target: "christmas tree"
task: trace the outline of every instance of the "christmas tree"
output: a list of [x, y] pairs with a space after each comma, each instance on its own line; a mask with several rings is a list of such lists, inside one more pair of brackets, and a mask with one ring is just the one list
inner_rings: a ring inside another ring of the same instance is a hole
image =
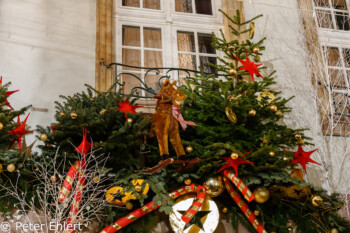
[[0, 194], [2, 197], [0, 201], [0, 212], [9, 212], [18, 201], [17, 199], [12, 196], [6, 195], [6, 188], [13, 188], [12, 184], [16, 183], [21, 192], [28, 194], [26, 197], [29, 201], [35, 194], [33, 183], [35, 183], [35, 178], [33, 178], [34, 166], [31, 149], [32, 149], [34, 143], [29, 146], [26, 145], [25, 138], [25, 134], [32, 132], [26, 128], [26, 123], [30, 114], [28, 114], [24, 117], [19, 117], [22, 115], [28, 110], [30, 106], [24, 107], [18, 110], [14, 110], [8, 98], [13, 94], [19, 91], [19, 90], [10, 91], [8, 90], [11, 83], [2, 84], [3, 80], [0, 76], [0, 173], [1, 171], [0, 177], [2, 185], [2, 189], [0, 190]]
[[[55, 117], [56, 121], [47, 127], [38, 126], [39, 138], [46, 143], [40, 146], [43, 155], [48, 158], [53, 157], [58, 149], [60, 155], [57, 159], [68, 163], [72, 163], [78, 159], [78, 154], [74, 150], [80, 143], [83, 135], [81, 130], [86, 128], [88, 141], [93, 140], [93, 148], [101, 153], [105, 153], [109, 158], [110, 167], [114, 172], [126, 167], [137, 164], [139, 160], [138, 156], [147, 135], [150, 122], [148, 115], [139, 117], [134, 110], [137, 106], [133, 106], [134, 100], [129, 102], [126, 96], [122, 96], [119, 92], [115, 92], [115, 86], [111, 87], [108, 91], [104, 92], [97, 91], [91, 87], [87, 85], [87, 92], [77, 93], [73, 96], [60, 96], [65, 101], [61, 102], [56, 101], [56, 112]], [[124, 157], [121, 160], [120, 156]]]
[[[181, 232], [189, 228], [202, 229], [209, 227], [214, 231], [217, 224], [209, 221], [220, 218], [217, 205], [222, 206], [221, 213], [231, 221], [233, 228], [237, 229], [239, 221], [251, 232], [277, 232], [281, 233], [296, 232], [350, 232], [350, 224], [336, 213], [343, 206], [337, 194], [331, 194], [304, 181], [308, 166], [322, 165], [312, 157], [317, 147], [304, 134], [304, 129], [293, 129], [283, 124], [283, 116], [292, 110], [287, 105], [292, 98], [286, 99], [280, 96], [281, 92], [275, 89], [274, 72], [268, 73], [262, 64], [258, 64], [265, 48], [263, 44], [265, 38], [256, 42], [252, 40], [255, 28], [254, 21], [259, 16], [247, 21], [241, 21], [239, 12], [232, 18], [223, 13], [232, 22], [231, 29], [237, 39], [228, 42], [223, 33], [219, 36], [213, 34], [212, 48], [224, 53], [225, 57], [218, 57], [219, 64], [209, 64], [217, 71], [213, 74], [202, 73], [184, 80], [185, 84], [176, 89], [174, 82], [166, 81], [157, 96], [156, 113], [151, 117], [145, 114], [136, 113], [137, 98], [115, 91], [115, 86], [105, 92], [99, 92], [88, 86], [87, 91], [70, 96], [61, 96], [64, 102], [56, 102], [56, 122], [45, 128], [39, 126], [42, 153], [40, 158], [48, 165], [51, 158], [55, 158], [56, 163], [68, 168], [85, 170], [85, 155], [91, 147], [110, 157], [104, 166], [111, 171], [103, 183], [106, 190], [105, 199], [111, 205], [104, 210], [110, 215], [104, 219], [109, 225], [100, 231], [110, 233], [121, 229], [125, 232], [147, 232], [145, 225], [152, 225], [150, 212], [157, 209], [170, 215], [172, 228]], [[146, 215], [141, 222], [131, 223]], [[62, 191], [69, 178], [62, 182]], [[157, 136], [156, 141], [149, 136]], [[73, 164], [79, 159], [79, 165]], [[194, 197], [187, 195], [194, 192]]]
[[[157, 179], [162, 188], [151, 188], [156, 194], [152, 201], [105, 228], [101, 232], [114, 232], [125, 227], [137, 219], [160, 207], [161, 211], [170, 212], [171, 200], [190, 192], [197, 193], [197, 197], [187, 211], [178, 209], [178, 204], [174, 204], [170, 218], [177, 210], [181, 217], [175, 218], [171, 221], [173, 229], [183, 231], [191, 227], [205, 228], [204, 217], [214, 210], [203, 210], [205, 201], [208, 195], [224, 207], [221, 211], [229, 216], [233, 227], [237, 229], [239, 221], [251, 232], [333, 232], [350, 232], [350, 223], [338, 215], [337, 211], [343, 206], [336, 193], [329, 195], [326, 190], [312, 186], [303, 179], [309, 164], [322, 165], [311, 158], [316, 149], [306, 151], [305, 146], [313, 147], [311, 138], [304, 137], [303, 129], [292, 129], [283, 124], [283, 116], [292, 110], [286, 105], [292, 98], [287, 99], [280, 97], [280, 91], [274, 88], [274, 72], [267, 75], [262, 64], [257, 64], [264, 49], [263, 43], [265, 38], [257, 42], [252, 41], [254, 34], [254, 20], [260, 16], [247, 21], [241, 21], [239, 12], [232, 18], [223, 13], [232, 23], [232, 33], [238, 37], [248, 34], [250, 39], [227, 41], [223, 32], [220, 37], [213, 34], [212, 47], [224, 53], [225, 57], [219, 57], [220, 64], [210, 64], [217, 70], [217, 74], [201, 74], [186, 80], [186, 84], [178, 89], [187, 96], [182, 109], [184, 119], [192, 120], [198, 125], [181, 132], [182, 144], [186, 147], [187, 155], [179, 157], [178, 160], [200, 158], [200, 162], [195, 164], [186, 171], [178, 172], [176, 164], [172, 162], [159, 173], [146, 174], [144, 171], [132, 176], [132, 171], [124, 170], [117, 175], [120, 184], [125, 186], [130, 179], [141, 178], [149, 182], [153, 179]], [[170, 154], [175, 156], [175, 151], [171, 149]], [[165, 104], [164, 98], [160, 98]], [[174, 100], [167, 103], [172, 104]]]

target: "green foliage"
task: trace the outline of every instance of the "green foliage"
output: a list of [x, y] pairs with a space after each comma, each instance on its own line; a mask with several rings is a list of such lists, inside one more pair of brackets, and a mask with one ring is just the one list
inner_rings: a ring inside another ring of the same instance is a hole
[[[107, 166], [115, 172], [127, 167], [138, 164], [140, 148], [144, 142], [147, 135], [150, 123], [150, 117], [127, 113], [128, 117], [134, 120], [133, 124], [127, 123], [123, 111], [117, 111], [118, 103], [124, 102], [126, 97], [111, 89], [106, 92], [98, 92], [88, 85], [87, 92], [78, 93], [73, 96], [61, 96], [64, 102], [56, 102], [56, 112], [55, 116], [56, 122], [49, 127], [38, 126], [38, 132], [47, 134], [48, 138], [44, 145], [40, 146], [45, 157], [53, 156], [58, 148], [61, 155], [67, 154], [68, 161], [73, 162], [78, 159], [77, 154], [74, 150], [82, 141], [82, 128], [88, 129], [88, 136], [93, 142], [94, 150], [100, 149], [99, 153], [104, 153], [110, 157]], [[74, 119], [70, 115], [75, 112], [78, 118]], [[131, 100], [131, 104], [134, 104], [135, 100]]]

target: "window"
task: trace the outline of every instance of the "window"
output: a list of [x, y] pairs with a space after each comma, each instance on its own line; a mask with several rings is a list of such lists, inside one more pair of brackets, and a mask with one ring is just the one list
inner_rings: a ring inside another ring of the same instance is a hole
[[178, 12], [183, 12], [190, 13], [201, 14], [212, 15], [212, 9], [211, 0], [175, 0], [175, 11]]
[[133, 7], [149, 9], [154, 9], [159, 10], [160, 8], [160, 0], [123, 0], [122, 2], [122, 6], [126, 6]]
[[314, 5], [317, 18], [318, 26], [320, 28], [332, 29], [349, 31], [350, 30], [348, 6], [346, 0], [314, 0]]
[[319, 73], [317, 78], [319, 86], [318, 91], [318, 99], [322, 125], [323, 133], [327, 135], [329, 134], [343, 136], [350, 135], [350, 49], [350, 35], [349, 12], [350, 0], [313, 0], [314, 14], [316, 22], [318, 39], [320, 43], [320, 53], [314, 53], [323, 58], [324, 70]]
[[[216, 64], [217, 51], [211, 47], [212, 37], [212, 32], [217, 33], [223, 28], [223, 17], [218, 11], [221, 7], [221, 1], [207, 0], [125, 0], [116, 2], [115, 16], [116, 20], [116, 54], [117, 62], [128, 66], [118, 70], [129, 74], [124, 74], [121, 80], [125, 83], [124, 92], [127, 93], [135, 86], [143, 86], [138, 78], [156, 91], [159, 89], [156, 84], [159, 78], [165, 73], [160, 69], [158, 74], [155, 70], [149, 71], [145, 77], [147, 70], [138, 67], [167, 67], [197, 70], [201, 67], [206, 72], [215, 72], [208, 62]], [[176, 72], [169, 73], [173, 79], [180, 81], [180, 76], [189, 74], [185, 72], [176, 73]], [[141, 95], [148, 95], [143, 90]]]
[[212, 34], [198, 33], [182, 31], [177, 31], [178, 56], [178, 60], [179, 68], [189, 69], [196, 70], [197, 64], [202, 68], [204, 72], [212, 73], [216, 72], [208, 63], [216, 64], [216, 50], [211, 47], [212, 38]]
[[335, 115], [342, 116], [350, 117], [350, 90], [349, 86], [350, 76], [350, 49], [338, 47], [323, 47], [324, 55], [327, 61], [326, 65], [327, 69], [326, 68], [329, 83], [331, 91], [331, 96], [333, 104], [333, 111]]

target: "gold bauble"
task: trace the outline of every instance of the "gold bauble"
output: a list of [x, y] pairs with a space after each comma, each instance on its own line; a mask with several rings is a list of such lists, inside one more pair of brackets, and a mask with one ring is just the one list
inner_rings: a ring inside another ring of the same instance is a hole
[[70, 115], [72, 119], [76, 119], [78, 116], [76, 112], [72, 112]]
[[250, 116], [255, 116], [256, 114], [256, 110], [254, 109], [250, 109], [248, 113]]
[[131, 210], [133, 209], [133, 204], [132, 203], [128, 201], [127, 203], [126, 201], [126, 209]]
[[40, 140], [45, 142], [48, 138], [47, 134], [44, 133], [40, 135]]
[[269, 154], [270, 157], [275, 157], [275, 152], [274, 151], [270, 151]]
[[98, 175], [94, 177], [93, 180], [94, 183], [98, 183], [100, 180], [100, 175], [99, 177]]
[[63, 117], [65, 114], [65, 112], [61, 112], [60, 111], [59, 116]]
[[298, 133], [296, 134], [295, 135], [295, 139], [298, 140], [302, 139], [302, 135]]
[[232, 160], [233, 159], [234, 160], [238, 158], [239, 157], [238, 153], [234, 152], [232, 152], [230, 156]]
[[142, 188], [142, 186], [140, 185], [136, 185], [135, 188], [136, 192], [141, 192]]
[[283, 115], [282, 111], [278, 110], [279, 111], [276, 111], [275, 115], [279, 117], [279, 118], [283, 117]]
[[255, 216], [259, 216], [260, 215], [260, 211], [258, 210], [254, 210], [254, 214]]
[[339, 230], [335, 228], [334, 227], [331, 231], [331, 233], [339, 233]]
[[222, 209], [222, 213], [224, 213], [224, 214], [228, 213], [228, 208], [227, 207], [223, 207]]
[[268, 189], [264, 187], [259, 187], [255, 189], [253, 193], [255, 197], [256, 202], [260, 203], [264, 203], [269, 200], [269, 194], [270, 196]]
[[189, 178], [188, 178], [184, 180], [184, 184], [186, 185], [190, 185], [192, 182], [193, 181]]
[[260, 56], [256, 55], [254, 58], [255, 63], [256, 62], [260, 62], [261, 58], [260, 60]]
[[236, 69], [231, 68], [229, 71], [229, 74], [232, 75], [236, 75], [237, 73]]
[[12, 163], [7, 166], [7, 170], [10, 172], [14, 172], [16, 169], [15, 165]]
[[284, 161], [288, 161], [290, 159], [286, 156], [283, 156], [282, 160]]
[[0, 164], [0, 172], [3, 172], [3, 166], [4, 165]]
[[294, 232], [293, 231], [293, 227], [287, 227], [287, 229], [289, 232], [290, 233]]
[[298, 139], [298, 144], [300, 145], [304, 145], [305, 141], [304, 143], [304, 139], [300, 139], [299, 141]]
[[260, 48], [258, 46], [254, 46], [252, 51], [254, 52], [252, 53], [256, 53], [256, 54], [260, 52]]
[[131, 118], [127, 118], [127, 123], [132, 124], [134, 120]]
[[321, 198], [319, 195], [313, 195], [311, 198], [312, 205], [314, 205], [316, 207], [320, 206], [323, 202], [322, 196]]
[[104, 115], [105, 114], [107, 110], [106, 109], [102, 109], [99, 113], [100, 115]]
[[50, 181], [52, 182], [56, 182], [57, 180], [57, 176], [56, 175], [52, 175], [51, 177], [50, 175]]
[[222, 180], [223, 179], [219, 176], [215, 176], [217, 177], [211, 177], [204, 182], [204, 186], [208, 189], [206, 189], [206, 193], [211, 197], [215, 197], [220, 195], [223, 191], [224, 190], [224, 186]]
[[278, 110], [276, 105], [272, 104], [274, 105], [270, 105], [269, 109], [274, 112], [276, 112]]
[[3, 123], [0, 122], [0, 129], [1, 131], [4, 127]]
[[193, 152], [193, 147], [190, 145], [188, 145], [188, 147], [187, 145], [185, 149], [187, 153], [189, 153]]

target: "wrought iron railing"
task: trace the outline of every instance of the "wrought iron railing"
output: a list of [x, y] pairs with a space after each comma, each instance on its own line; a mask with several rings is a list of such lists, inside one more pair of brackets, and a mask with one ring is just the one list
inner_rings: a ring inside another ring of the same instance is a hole
[[[144, 67], [132, 66], [119, 63], [112, 63], [108, 65], [107, 64], [107, 68], [115, 68], [115, 81], [117, 84], [117, 88], [124, 88], [126, 84], [126, 80], [124, 79], [134, 78], [139, 81], [141, 86], [134, 86], [130, 89], [129, 93], [123, 93], [132, 96], [142, 98], [150, 98], [157, 94], [158, 91], [161, 87], [164, 79], [170, 79], [178, 81], [179, 84], [182, 78], [183, 79], [193, 78], [195, 75], [200, 73], [200, 71], [188, 69], [179, 68], [159, 67]], [[156, 76], [158, 80], [150, 85], [148, 77], [153, 77], [151, 76]], [[210, 75], [210, 73], [203, 73], [206, 75]]]

